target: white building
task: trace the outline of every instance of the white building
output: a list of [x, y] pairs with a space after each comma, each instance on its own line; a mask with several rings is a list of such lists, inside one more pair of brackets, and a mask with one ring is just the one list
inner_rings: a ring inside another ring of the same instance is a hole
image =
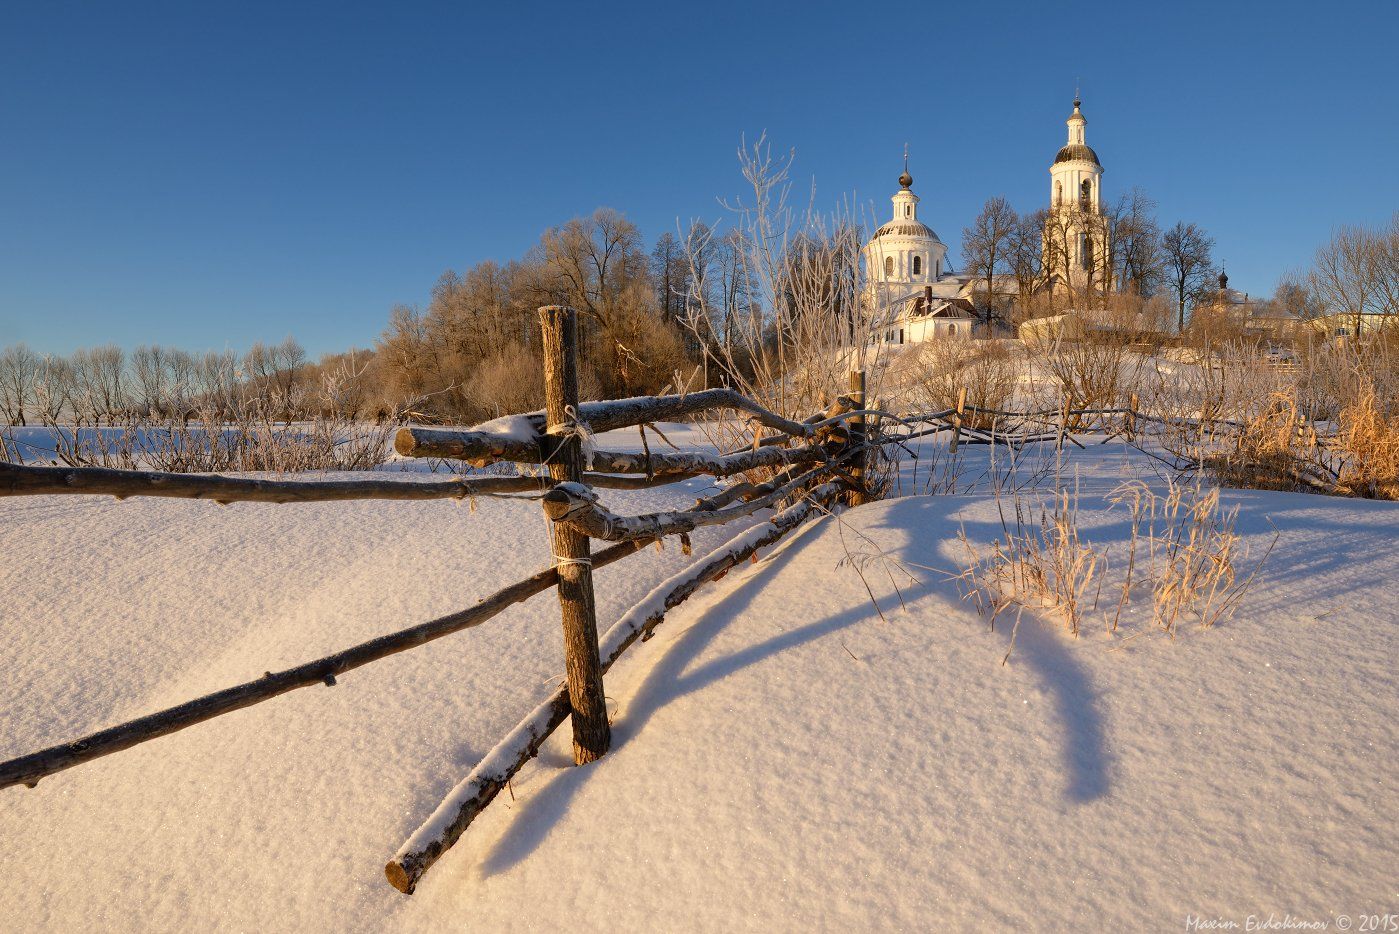
[[1042, 261], [1056, 289], [1071, 284], [1075, 290], [1091, 286], [1100, 286], [1107, 262], [1107, 233], [1101, 212], [1101, 180], [1104, 170], [1097, 154], [1086, 142], [1086, 119], [1081, 111], [1081, 100], [1075, 97], [1072, 114], [1067, 118], [1068, 140], [1058, 151], [1049, 169], [1051, 177], [1050, 214], [1046, 222]]
[[934, 231], [918, 218], [919, 197], [912, 192], [906, 157], [904, 172], [899, 178], [900, 189], [892, 196], [893, 219], [878, 228], [863, 250], [867, 284], [866, 301], [875, 339], [892, 344], [916, 343], [938, 337], [969, 338], [976, 320], [963, 293], [969, 278], [950, 273], [946, 260], [947, 248]]

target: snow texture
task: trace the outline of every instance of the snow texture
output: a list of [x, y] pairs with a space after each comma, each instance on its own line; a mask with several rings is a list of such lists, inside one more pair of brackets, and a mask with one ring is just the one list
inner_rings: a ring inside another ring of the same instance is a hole
[[[985, 494], [899, 497], [806, 525], [761, 561], [704, 588], [608, 673], [615, 748], [602, 762], [574, 769], [565, 725], [406, 898], [384, 882], [382, 864], [451, 790], [555, 686], [562, 667], [557, 601], [542, 594], [485, 625], [345, 675], [336, 688], [302, 690], [0, 795], [0, 930], [132, 930], [677, 930], [1180, 929], [1187, 917], [1316, 916], [1394, 909], [1399, 691], [1393, 664], [1399, 623], [1399, 505], [1297, 494], [1226, 491], [1255, 554], [1282, 533], [1267, 567], [1235, 618], [1208, 631], [1185, 626], [1174, 641], [1152, 631], [1148, 606], [1131, 606], [1116, 637], [1089, 621], [1080, 639], [1027, 616], [1006, 666], [1007, 625], [990, 630], [938, 569], [957, 570], [959, 528], [982, 544], [1001, 534], [997, 504]], [[483, 499], [474, 512], [450, 502], [281, 505], [40, 497], [0, 500], [0, 756], [16, 755], [459, 608], [548, 564], [549, 552], [537, 503]], [[1141, 465], [1114, 443], [1078, 452], [1083, 537], [1120, 550], [1127, 523], [1102, 497]], [[604, 627], [693, 561], [672, 544], [597, 571], [597, 594]], [[695, 480], [677, 488], [603, 494], [619, 514], [682, 507], [706, 489]], [[875, 547], [915, 570], [913, 582], [872, 558], [857, 574], [847, 554]], [[712, 550], [740, 529], [696, 531], [696, 553]]]

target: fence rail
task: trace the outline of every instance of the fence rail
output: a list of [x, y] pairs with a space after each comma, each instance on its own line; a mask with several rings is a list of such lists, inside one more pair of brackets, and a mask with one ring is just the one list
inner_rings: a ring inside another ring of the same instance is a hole
[[[861, 499], [867, 446], [862, 376], [852, 376], [852, 395], [800, 421], [785, 418], [733, 390], [715, 389], [680, 395], [582, 403], [578, 400], [576, 313], [551, 305], [540, 310], [545, 356], [546, 411], [505, 418], [466, 431], [404, 427], [395, 438], [395, 449], [403, 456], [456, 459], [478, 467], [502, 461], [528, 465], [522, 475], [418, 480], [281, 480], [74, 467], [48, 467], [0, 462], [0, 496], [63, 494], [168, 497], [234, 502], [303, 503], [371, 499], [407, 500], [526, 495], [539, 499], [549, 521], [553, 566], [497, 591], [465, 610], [393, 632], [319, 659], [218, 691], [0, 764], [0, 788], [21, 784], [33, 788], [46, 776], [307, 686], [336, 684], [338, 676], [375, 661], [484, 623], [509, 607], [552, 588], [559, 595], [567, 674], [562, 688], [537, 708], [468, 776], [386, 866], [388, 882], [406, 893], [559, 725], [572, 718], [575, 760], [580, 765], [606, 754], [610, 740], [602, 680], [609, 667], [697, 589], [829, 507], [843, 491]], [[726, 524], [771, 508], [780, 511], [665, 583], [598, 640], [592, 573], [666, 537], [679, 535], [688, 552], [688, 533], [700, 527]], [[758, 438], [750, 449], [723, 454], [692, 451], [624, 453], [593, 449], [592, 434], [715, 411], [732, 410], [775, 434]], [[606, 509], [595, 489], [633, 489], [677, 483], [700, 475], [736, 479], [688, 509], [628, 517]], [[616, 543], [592, 553], [591, 539]]]

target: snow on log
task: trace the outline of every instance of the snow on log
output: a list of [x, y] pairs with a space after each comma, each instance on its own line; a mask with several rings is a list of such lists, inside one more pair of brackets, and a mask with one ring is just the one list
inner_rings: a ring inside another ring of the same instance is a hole
[[[528, 760], [535, 756], [543, 742], [570, 714], [566, 689], [561, 688], [524, 718], [450, 793], [385, 866], [388, 882], [404, 894], [411, 894], [424, 873], [447, 851]], [[638, 639], [645, 639], [664, 619], [666, 612], [682, 603], [704, 583], [715, 580], [760, 549], [780, 539], [841, 490], [839, 484], [825, 484], [810, 491], [806, 499], [738, 535], [694, 565], [664, 581], [613, 625], [599, 640], [603, 673]]]
[[[730, 409], [745, 413], [754, 421], [791, 437], [808, 438], [815, 436], [820, 426], [791, 420], [774, 413], [732, 389], [716, 388], [680, 395], [639, 397], [582, 403], [578, 408], [580, 421], [594, 434], [654, 422], [679, 420], [709, 410]], [[540, 447], [549, 445], [544, 412], [535, 412], [497, 420], [462, 430], [404, 427], [395, 436], [395, 449], [403, 456], [451, 457], [486, 463], [494, 460], [537, 461], [542, 460]], [[837, 410], [823, 420], [822, 425], [840, 417]]]
[[596, 495], [587, 486], [577, 483], [559, 483], [543, 496], [543, 509], [552, 521], [575, 528], [590, 537], [614, 542], [654, 538], [692, 531], [700, 526], [718, 525], [746, 516], [772, 505], [814, 479], [817, 474], [829, 472], [831, 468], [823, 465], [740, 505], [725, 508], [659, 512], [634, 516], [619, 516], [602, 507]]
[[[23, 783], [32, 787], [40, 778], [297, 689], [318, 684], [334, 685], [336, 675], [485, 622], [510, 606], [557, 585], [558, 569], [551, 568], [495, 592], [468, 609], [364, 642], [335, 654], [277, 673], [269, 672], [264, 676], [48, 749], [0, 763], [0, 788]], [[591, 556], [595, 569], [627, 556], [645, 546], [649, 541], [633, 541], [611, 547]]]
[[[624, 453], [595, 450], [590, 452], [589, 465], [594, 471], [615, 473], [649, 473], [654, 475], [707, 473], [716, 476], [726, 476], [752, 469], [795, 462], [820, 460], [826, 453], [818, 444], [794, 448], [766, 447], [723, 455], [700, 452], [678, 452]], [[400, 455], [415, 457], [436, 457], [463, 460], [480, 467], [498, 460], [540, 464], [546, 459], [537, 442], [522, 444], [515, 440], [486, 435], [480, 432], [406, 427], [399, 430], [395, 440], [395, 449]]]

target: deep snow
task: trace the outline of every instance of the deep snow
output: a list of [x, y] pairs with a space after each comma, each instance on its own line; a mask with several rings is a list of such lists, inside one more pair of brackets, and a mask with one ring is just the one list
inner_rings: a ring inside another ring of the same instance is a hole
[[[1081, 639], [1027, 619], [1006, 666], [1007, 626], [991, 631], [936, 568], [957, 569], [959, 528], [983, 543], [1000, 533], [994, 502], [985, 494], [893, 498], [808, 527], [768, 557], [703, 590], [608, 675], [615, 751], [595, 766], [571, 768], [566, 726], [407, 898], [383, 882], [382, 863], [501, 736], [543, 696], [561, 669], [556, 600], [543, 594], [488, 624], [345, 675], [335, 689], [305, 689], [46, 779], [37, 789], [0, 791], [0, 930], [693, 930], [1015, 928], [1178, 929], [1187, 917], [1328, 916], [1395, 909], [1399, 688], [1393, 668], [1399, 613], [1399, 506], [1295, 494], [1226, 492], [1257, 552], [1280, 530], [1278, 546], [1236, 618], [1208, 632], [1186, 627], [1174, 641], [1152, 632], [1141, 609], [1111, 638], [1090, 620]], [[538, 504], [482, 499], [475, 514], [451, 502], [276, 505], [53, 497], [0, 500], [0, 757], [17, 754], [455, 609], [544, 565], [548, 556]], [[1078, 453], [1082, 533], [1096, 543], [1121, 545], [1126, 523], [1101, 497], [1142, 464], [1112, 444]], [[673, 544], [598, 571], [599, 616], [604, 627], [687, 560]], [[898, 600], [877, 559], [864, 566], [884, 619], [845, 557], [874, 545], [915, 570]], [[687, 504], [700, 486], [603, 496], [621, 514]], [[738, 529], [696, 532], [695, 558]]]

